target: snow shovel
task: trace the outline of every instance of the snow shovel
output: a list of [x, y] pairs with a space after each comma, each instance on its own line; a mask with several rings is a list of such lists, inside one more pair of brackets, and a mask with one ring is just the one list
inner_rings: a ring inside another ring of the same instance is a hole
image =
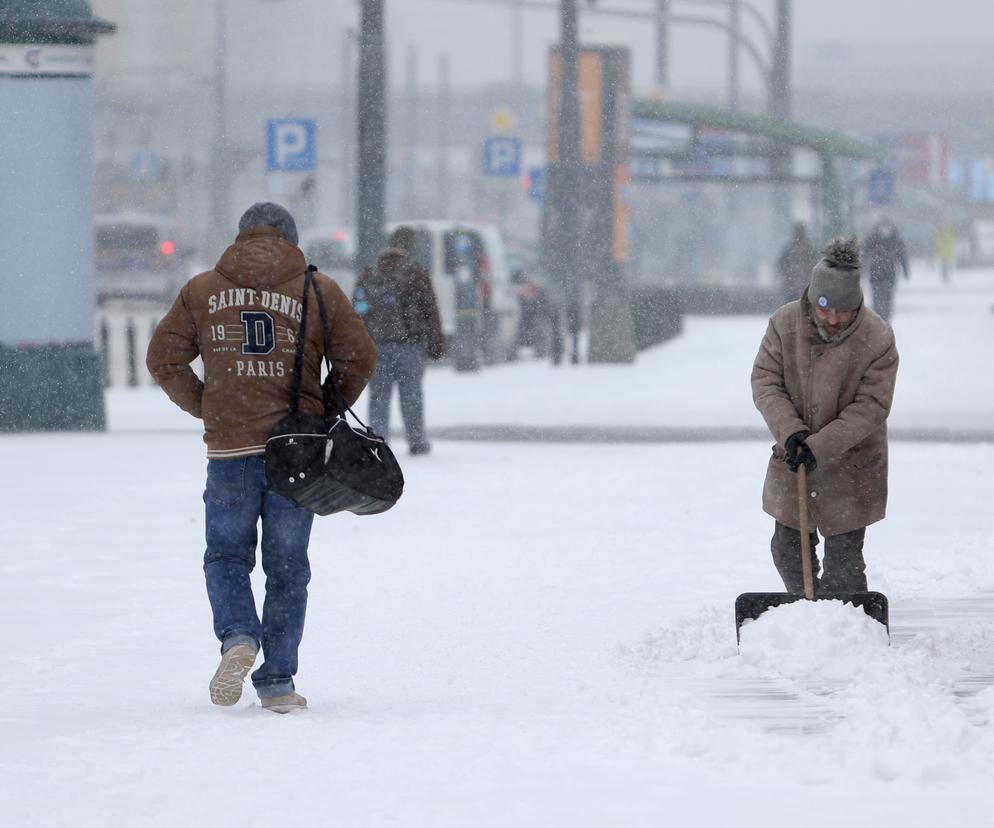
[[736, 598], [735, 606], [737, 643], [740, 642], [740, 630], [744, 621], [758, 619], [765, 610], [802, 599], [811, 600], [839, 600], [862, 608], [865, 613], [885, 626], [889, 634], [889, 607], [887, 597], [880, 592], [822, 593], [815, 595], [811, 556], [808, 514], [808, 490], [805, 465], [801, 463], [797, 469], [799, 514], [802, 555], [803, 595], [792, 593], [743, 593]]

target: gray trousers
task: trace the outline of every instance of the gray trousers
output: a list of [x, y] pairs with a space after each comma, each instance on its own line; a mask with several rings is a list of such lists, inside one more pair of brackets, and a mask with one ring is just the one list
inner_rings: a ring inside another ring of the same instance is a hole
[[870, 281], [873, 297], [873, 310], [885, 321], [890, 322], [893, 310], [893, 298], [896, 282], [896, 277], [881, 277], [875, 278], [871, 277]]
[[[868, 591], [863, 550], [865, 527], [825, 538], [824, 571], [819, 579], [819, 564], [815, 551], [819, 540], [817, 532], [810, 532], [811, 544], [812, 570], [815, 580], [815, 593], [847, 593]], [[771, 548], [774, 563], [783, 581], [786, 591], [799, 594], [803, 593], [802, 549], [800, 531], [776, 522]]]
[[379, 343], [376, 368], [374, 374], [369, 383], [370, 406], [369, 411], [370, 425], [377, 434], [389, 438], [390, 405], [394, 383], [398, 386], [401, 410], [409, 447], [413, 449], [422, 448], [427, 444], [424, 429], [424, 415], [422, 383], [425, 365], [425, 354], [420, 345], [396, 343]]

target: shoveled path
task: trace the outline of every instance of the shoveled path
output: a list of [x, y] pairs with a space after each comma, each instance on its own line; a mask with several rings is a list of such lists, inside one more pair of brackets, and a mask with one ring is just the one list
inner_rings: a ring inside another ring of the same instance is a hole
[[[728, 441], [769, 440], [771, 436], [766, 429], [751, 427], [729, 427], [629, 426], [594, 425], [586, 426], [526, 426], [482, 424], [438, 427], [429, 430], [430, 438], [440, 440], [492, 442], [608, 443], [672, 443]], [[890, 440], [897, 441], [929, 443], [994, 443], [994, 430], [969, 430], [914, 428], [890, 428], [889, 433]], [[400, 437], [403, 432], [397, 431], [393, 436]]]

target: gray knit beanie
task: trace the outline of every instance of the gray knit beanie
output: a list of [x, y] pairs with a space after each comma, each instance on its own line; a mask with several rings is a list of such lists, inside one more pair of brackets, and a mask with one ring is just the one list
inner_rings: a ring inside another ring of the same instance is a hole
[[298, 245], [298, 233], [294, 219], [287, 209], [280, 205], [272, 202], [257, 202], [244, 212], [238, 224], [239, 232], [255, 226], [269, 226], [274, 228], [288, 241], [294, 245]]
[[415, 252], [416, 247], [417, 237], [414, 228], [407, 226], [401, 226], [396, 228], [390, 236], [387, 242], [387, 247], [400, 249], [410, 254]]
[[837, 237], [828, 244], [822, 253], [822, 257], [813, 269], [808, 294], [808, 299], [814, 307], [825, 309], [830, 308], [840, 311], [856, 310], [864, 302], [860, 282], [860, 251], [858, 242], [855, 237], [846, 238]]

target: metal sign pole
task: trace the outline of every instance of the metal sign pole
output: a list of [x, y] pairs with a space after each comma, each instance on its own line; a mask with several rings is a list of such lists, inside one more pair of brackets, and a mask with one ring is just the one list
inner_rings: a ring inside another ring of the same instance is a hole
[[578, 68], [577, 7], [576, 0], [561, 0], [561, 69], [558, 146], [560, 170], [559, 185], [556, 189], [555, 209], [557, 214], [558, 240], [556, 255], [559, 267], [559, 283], [563, 285], [571, 340], [571, 358], [574, 363], [579, 362], [578, 336], [582, 318], [581, 309], [581, 296], [575, 251], [578, 243], [578, 196], [580, 168], [580, 104], [577, 89]]
[[360, 50], [357, 105], [357, 170], [358, 186], [356, 220], [357, 224], [357, 270], [373, 264], [382, 244], [385, 219], [386, 152], [387, 147], [386, 104], [386, 70], [384, 50], [384, 0], [361, 0]]

